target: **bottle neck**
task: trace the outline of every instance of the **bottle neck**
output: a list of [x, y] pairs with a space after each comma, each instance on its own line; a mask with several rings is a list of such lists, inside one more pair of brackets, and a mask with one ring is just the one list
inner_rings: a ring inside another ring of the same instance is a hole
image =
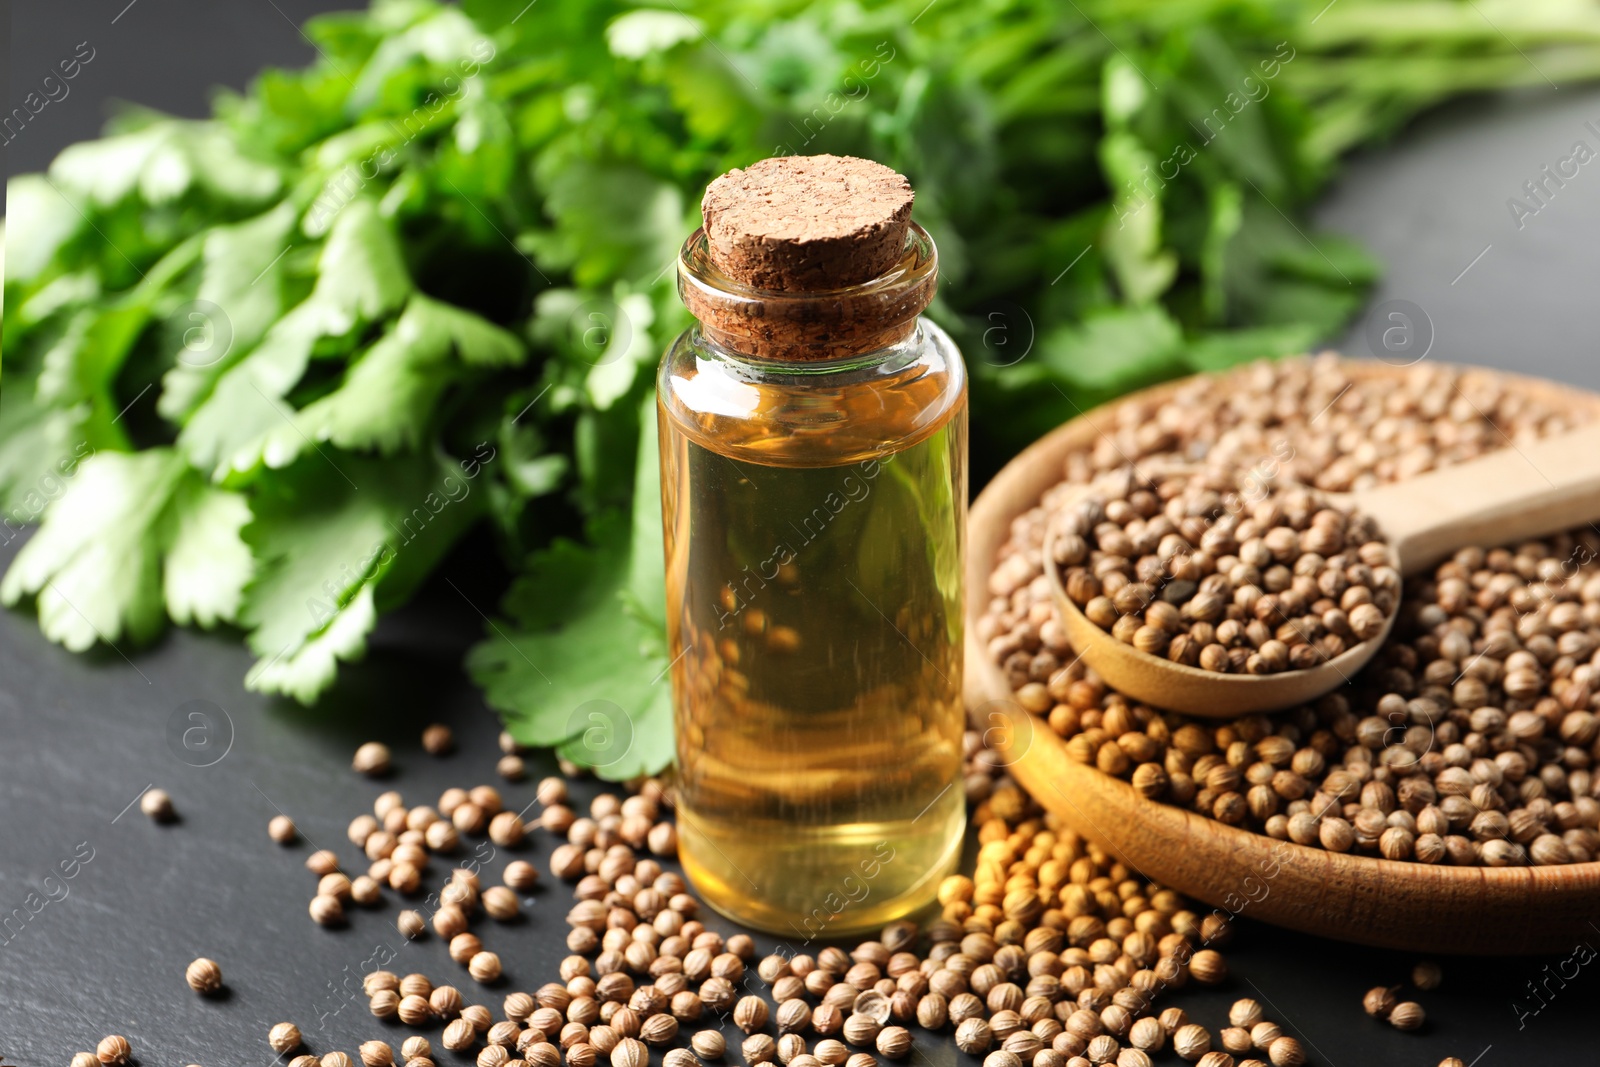
[[901, 259], [889, 271], [861, 285], [831, 290], [783, 291], [752, 289], [726, 276], [712, 264], [703, 229], [691, 236], [680, 253], [678, 275], [680, 295], [709, 342], [737, 356], [772, 363], [830, 363], [894, 347], [913, 337], [918, 317], [931, 301], [937, 285], [937, 251], [929, 235], [912, 222]]

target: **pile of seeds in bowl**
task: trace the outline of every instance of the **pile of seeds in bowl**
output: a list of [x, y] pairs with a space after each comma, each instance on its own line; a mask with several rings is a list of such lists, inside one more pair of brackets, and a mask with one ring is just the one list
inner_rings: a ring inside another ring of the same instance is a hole
[[[1600, 755], [1595, 693], [1600, 681], [1600, 536], [1590, 529], [1506, 549], [1469, 549], [1405, 585], [1394, 630], [1372, 663], [1346, 688], [1310, 706], [1228, 722], [1184, 717], [1140, 704], [1108, 689], [1078, 658], [1065, 637], [1043, 568], [1042, 549], [1050, 517], [1096, 475], [1126, 463], [1123, 446], [1190, 462], [1226, 460], [1247, 468], [1249, 447], [1280, 439], [1295, 442], [1295, 457], [1279, 461], [1295, 477], [1338, 490], [1397, 478], [1587, 421], [1587, 412], [1560, 412], [1488, 376], [1416, 367], [1397, 378], [1352, 379], [1337, 362], [1318, 360], [1258, 366], [1183, 387], [1170, 409], [1139, 401], [1112, 406], [1107, 420], [1119, 427], [1091, 451], [1067, 459], [1067, 480], [1015, 521], [994, 572], [1000, 579], [978, 630], [1023, 707], [1046, 718], [1073, 758], [1128, 781], [1145, 796], [1298, 844], [1420, 862], [1496, 866], [1585, 862], [1600, 856], [1600, 782], [1590, 769]], [[1304, 455], [1318, 459], [1325, 471], [1294, 468]], [[1351, 460], [1336, 466], [1331, 449]]]
[[[1064, 593], [1092, 623], [1140, 651], [1213, 672], [1266, 674], [1313, 667], [1381, 634], [1397, 603], [1401, 579], [1372, 520], [1332, 506], [1318, 493], [1302, 487], [1283, 488], [1228, 470], [1145, 472], [1130, 466], [1097, 479], [1088, 494], [1052, 517], [1050, 549]], [[991, 592], [1009, 591], [1027, 565], [1022, 556], [1012, 556], [994, 571]]]

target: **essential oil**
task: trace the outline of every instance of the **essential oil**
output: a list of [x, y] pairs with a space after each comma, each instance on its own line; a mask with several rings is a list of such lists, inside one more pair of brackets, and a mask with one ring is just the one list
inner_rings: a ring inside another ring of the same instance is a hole
[[918, 315], [931, 298], [937, 269], [933, 241], [909, 220], [910, 191], [888, 167], [835, 157], [784, 157], [720, 178], [707, 194], [707, 227], [690, 239], [680, 260], [680, 291], [700, 321], [667, 352], [658, 381], [669, 631], [675, 713], [679, 849], [686, 871], [710, 904], [740, 921], [805, 940], [873, 928], [928, 902], [959, 857], [966, 816], [961, 786], [963, 561], [967, 485], [966, 379], [961, 357], [944, 332]]

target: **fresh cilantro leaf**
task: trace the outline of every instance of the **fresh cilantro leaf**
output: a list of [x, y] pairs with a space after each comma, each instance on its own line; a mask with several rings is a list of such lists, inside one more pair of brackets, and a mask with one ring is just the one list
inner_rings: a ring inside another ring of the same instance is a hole
[[137, 191], [142, 200], [156, 206], [174, 201], [198, 186], [220, 201], [249, 204], [262, 202], [279, 191], [281, 180], [276, 169], [248, 157], [225, 128], [216, 122], [162, 119], [133, 132], [74, 145], [63, 151], [50, 166], [50, 178], [101, 207], [111, 207]]
[[331, 451], [307, 454], [287, 469], [267, 473], [258, 482], [252, 504], [253, 519], [242, 532], [258, 564], [240, 611], [240, 622], [251, 629], [247, 643], [261, 658], [245, 679], [249, 689], [288, 695], [308, 704], [333, 681], [337, 661], [359, 658], [379, 607], [393, 607], [405, 598], [482, 511], [483, 500], [474, 483], [482, 469], [427, 453], [384, 459]]
[[6, 185], [7, 241], [4, 277], [7, 285], [34, 280], [44, 272], [63, 245], [84, 227], [84, 217], [68, 198], [41, 175], [23, 175], [9, 179]]
[[206, 624], [231, 618], [243, 572], [249, 564], [236, 537], [244, 501], [234, 495], [205, 486], [174, 449], [158, 448], [136, 453], [102, 453], [83, 459], [65, 492], [47, 511], [40, 529], [18, 555], [0, 583], [0, 601], [13, 606], [26, 596], [36, 597], [41, 627], [47, 637], [79, 652], [100, 641], [114, 643], [125, 637], [139, 643], [153, 637], [165, 623], [167, 594], [175, 595], [176, 613]]
[[202, 274], [195, 307], [190, 314], [195, 328], [209, 331], [209, 342], [179, 353], [173, 366], [164, 377], [157, 411], [170, 420], [181, 423], [206, 397], [220, 375], [257, 344], [283, 312], [282, 260], [288, 248], [296, 215], [293, 206], [285, 202], [255, 218], [239, 224], [219, 227], [207, 233], [204, 244]]
[[357, 200], [346, 206], [336, 218], [319, 258], [317, 283], [310, 295], [271, 327], [259, 345], [222, 374], [207, 399], [194, 412], [177, 439], [192, 463], [220, 480], [235, 472], [249, 472], [263, 462], [269, 467], [287, 465], [299, 453], [301, 441], [269, 452], [272, 431], [293, 423], [296, 413], [285, 399], [304, 374], [314, 348], [323, 337], [347, 337], [359, 324], [379, 319], [403, 302], [411, 287], [392, 231], [371, 200]]
[[658, 771], [672, 760], [672, 710], [665, 641], [664, 566], [657, 469], [658, 460], [653, 399], [642, 420], [633, 517], [603, 516], [590, 524], [588, 548], [563, 540], [533, 556], [501, 605], [509, 618], [505, 624], [491, 623], [489, 635], [468, 654], [468, 669], [484, 689], [487, 702], [501, 712], [511, 733], [526, 745], [555, 746], [562, 755], [616, 781]]

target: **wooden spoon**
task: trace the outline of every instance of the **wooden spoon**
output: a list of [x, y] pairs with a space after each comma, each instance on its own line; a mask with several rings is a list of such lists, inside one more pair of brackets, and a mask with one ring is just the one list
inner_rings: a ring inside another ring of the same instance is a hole
[[[1600, 424], [1521, 446], [1512, 446], [1471, 461], [1394, 483], [1346, 494], [1323, 493], [1333, 505], [1362, 511], [1373, 518], [1388, 539], [1392, 562], [1402, 574], [1416, 573], [1466, 546], [1511, 544], [1600, 519]], [[1147, 704], [1198, 716], [1227, 717], [1282, 710], [1308, 702], [1348, 682], [1375, 655], [1391, 631], [1396, 613], [1391, 612], [1380, 634], [1315, 667], [1263, 675], [1223, 674], [1181, 664], [1136, 649], [1092, 623], [1066, 594], [1054, 558], [1055, 527], [1044, 544], [1044, 568], [1071, 644], [1112, 688]]]

